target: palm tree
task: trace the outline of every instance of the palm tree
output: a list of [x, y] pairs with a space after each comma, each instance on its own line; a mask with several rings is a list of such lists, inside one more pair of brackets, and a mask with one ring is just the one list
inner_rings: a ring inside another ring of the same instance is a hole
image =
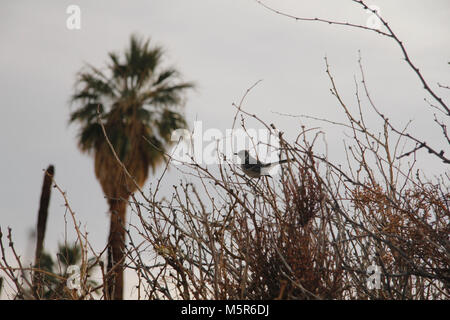
[[125, 50], [123, 60], [116, 53], [109, 53], [109, 62], [104, 71], [88, 65], [78, 73], [75, 90], [71, 100], [80, 106], [70, 114], [70, 123], [77, 122], [80, 126], [78, 138], [78, 145], [82, 152], [86, 152], [94, 155], [96, 176], [100, 183], [109, 205], [110, 215], [110, 228], [108, 242], [108, 269], [113, 278], [107, 282], [110, 298], [123, 299], [123, 265], [125, 245], [125, 232], [126, 204], [130, 194], [136, 191], [136, 185], [123, 171], [113, 154], [104, 135], [99, 120], [103, 125], [107, 135], [118, 156], [138, 185], [142, 187], [148, 176], [150, 167], [154, 170], [164, 159], [164, 152], [171, 144], [170, 138], [173, 130], [186, 127], [186, 122], [180, 111], [183, 104], [183, 97], [187, 89], [193, 88], [193, 84], [181, 81], [178, 71], [173, 68], [165, 68], [161, 66], [163, 54], [162, 48], [158, 46], [149, 47], [150, 40], [144, 41], [132, 35], [129, 48]]

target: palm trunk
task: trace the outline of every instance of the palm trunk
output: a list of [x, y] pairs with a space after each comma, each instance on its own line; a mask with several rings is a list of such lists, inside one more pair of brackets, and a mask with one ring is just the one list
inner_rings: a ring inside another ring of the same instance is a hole
[[[37, 235], [35, 257], [34, 265], [36, 268], [40, 268], [40, 260], [42, 252], [46, 229], [46, 225], [48, 214], [48, 210], [51, 193], [52, 178], [54, 175], [54, 166], [50, 165], [44, 173], [44, 177], [41, 194], [40, 203], [38, 214], [37, 231]], [[33, 280], [34, 292], [37, 296], [40, 289], [40, 284], [41, 278], [39, 273], [34, 273]]]
[[126, 205], [126, 201], [122, 200], [116, 200], [109, 200], [110, 212], [111, 216], [110, 223], [110, 230], [108, 242], [108, 263], [107, 268], [109, 277], [107, 282], [108, 288], [107, 288], [110, 299], [121, 300], [123, 299], [123, 268], [125, 257], [124, 253], [125, 251], [125, 238], [126, 234], [125, 231]]

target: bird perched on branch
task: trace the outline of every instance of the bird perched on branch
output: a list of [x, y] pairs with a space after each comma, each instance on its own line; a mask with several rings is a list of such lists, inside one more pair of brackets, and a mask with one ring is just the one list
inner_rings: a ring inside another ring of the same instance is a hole
[[271, 176], [269, 173], [270, 169], [277, 165], [285, 163], [294, 159], [286, 159], [270, 163], [263, 163], [256, 159], [250, 156], [248, 150], [242, 150], [237, 153], [233, 153], [238, 156], [239, 156], [242, 162], [241, 164], [241, 168], [246, 175], [252, 178], [260, 178], [263, 176]]

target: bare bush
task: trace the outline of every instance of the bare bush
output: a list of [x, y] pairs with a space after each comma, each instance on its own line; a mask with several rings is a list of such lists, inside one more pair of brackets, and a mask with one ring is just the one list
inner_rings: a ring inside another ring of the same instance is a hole
[[[347, 149], [348, 169], [344, 170], [341, 165], [329, 160], [326, 155], [314, 154], [314, 144], [321, 133], [303, 128], [294, 142], [287, 142], [273, 125], [243, 111], [242, 105], [237, 106], [237, 112], [258, 121], [273, 134], [278, 134], [281, 142], [281, 154], [289, 160], [278, 179], [248, 180], [231, 161], [219, 166], [217, 172], [197, 163], [184, 164], [184, 174], [193, 178], [174, 187], [174, 194], [164, 201], [153, 199], [144, 204], [134, 201], [131, 205], [138, 216], [142, 226], [134, 226], [142, 238], [138, 243], [145, 243], [154, 253], [152, 265], [145, 264], [135, 247], [135, 256], [130, 255], [133, 266], [144, 280], [142, 286], [147, 298], [218, 299], [444, 299], [449, 297], [449, 195], [446, 175], [430, 181], [423, 178], [423, 172], [415, 167], [415, 161], [403, 169], [400, 145], [412, 143], [409, 137], [400, 131], [390, 130], [390, 122], [371, 104], [383, 123], [381, 132], [373, 132], [365, 126], [364, 111], [357, 91], [356, 96], [358, 109], [353, 112], [341, 98], [326, 60], [327, 71], [335, 97], [347, 117], [348, 123], [338, 124], [351, 129], [353, 139]], [[367, 282], [372, 266], [379, 266], [380, 287], [374, 290]], [[362, 83], [366, 94], [370, 99], [361, 66]], [[241, 125], [245, 130], [245, 119]]]

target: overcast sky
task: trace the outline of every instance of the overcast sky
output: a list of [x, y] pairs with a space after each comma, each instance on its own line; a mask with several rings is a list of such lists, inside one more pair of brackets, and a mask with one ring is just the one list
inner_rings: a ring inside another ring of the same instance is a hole
[[[414, 130], [428, 141], [435, 141], [441, 133], [432, 126], [432, 116], [423, 100], [427, 95], [417, 78], [402, 59], [401, 51], [396, 43], [373, 32], [309, 22], [299, 22], [274, 14], [251, 0], [228, 0], [64, 1], [2, 0], [0, 7], [0, 153], [0, 227], [12, 227], [17, 250], [26, 258], [34, 251], [34, 244], [28, 240], [28, 235], [35, 226], [44, 168], [51, 164], [55, 165], [56, 181], [65, 190], [78, 218], [88, 231], [94, 248], [99, 249], [105, 245], [109, 226], [106, 202], [94, 174], [92, 158], [79, 152], [76, 146], [76, 126], [68, 126], [69, 98], [72, 93], [76, 72], [86, 63], [103, 68], [109, 51], [121, 52], [127, 45], [132, 33], [151, 38], [153, 43], [166, 48], [165, 64], [175, 66], [182, 72], [184, 80], [197, 82], [197, 90], [188, 95], [185, 109], [188, 122], [202, 121], [204, 129], [217, 128], [224, 131], [232, 125], [234, 113], [233, 102], [238, 102], [245, 90], [259, 80], [263, 80], [249, 95], [244, 109], [285, 130], [287, 137], [294, 137], [302, 124], [327, 129], [331, 155], [339, 159], [344, 132], [310, 120], [280, 116], [274, 113], [306, 114], [338, 121], [344, 118], [329, 91], [330, 84], [325, 72], [324, 56], [328, 59], [340, 90], [346, 100], [354, 104], [354, 77], [359, 76], [357, 60], [360, 49], [371, 94], [379, 107], [397, 124], [404, 124], [412, 118]], [[437, 82], [450, 84], [449, 68], [450, 54], [450, 0], [374, 0], [366, 3], [376, 5], [405, 45], [413, 61], [435, 89]], [[293, 15], [326, 18], [365, 25], [370, 15], [350, 0], [266, 0], [266, 4]], [[62, 197], [54, 191], [51, 200], [45, 244], [49, 251], [55, 250], [57, 243], [64, 241], [64, 209]], [[72, 3], [81, 8], [81, 30], [70, 30], [66, 28], [67, 8]], [[171, 186], [182, 178], [177, 170], [170, 170], [164, 190], [169, 193]], [[436, 89], [448, 101], [449, 93]], [[73, 240], [73, 234], [69, 232], [68, 239]]]

